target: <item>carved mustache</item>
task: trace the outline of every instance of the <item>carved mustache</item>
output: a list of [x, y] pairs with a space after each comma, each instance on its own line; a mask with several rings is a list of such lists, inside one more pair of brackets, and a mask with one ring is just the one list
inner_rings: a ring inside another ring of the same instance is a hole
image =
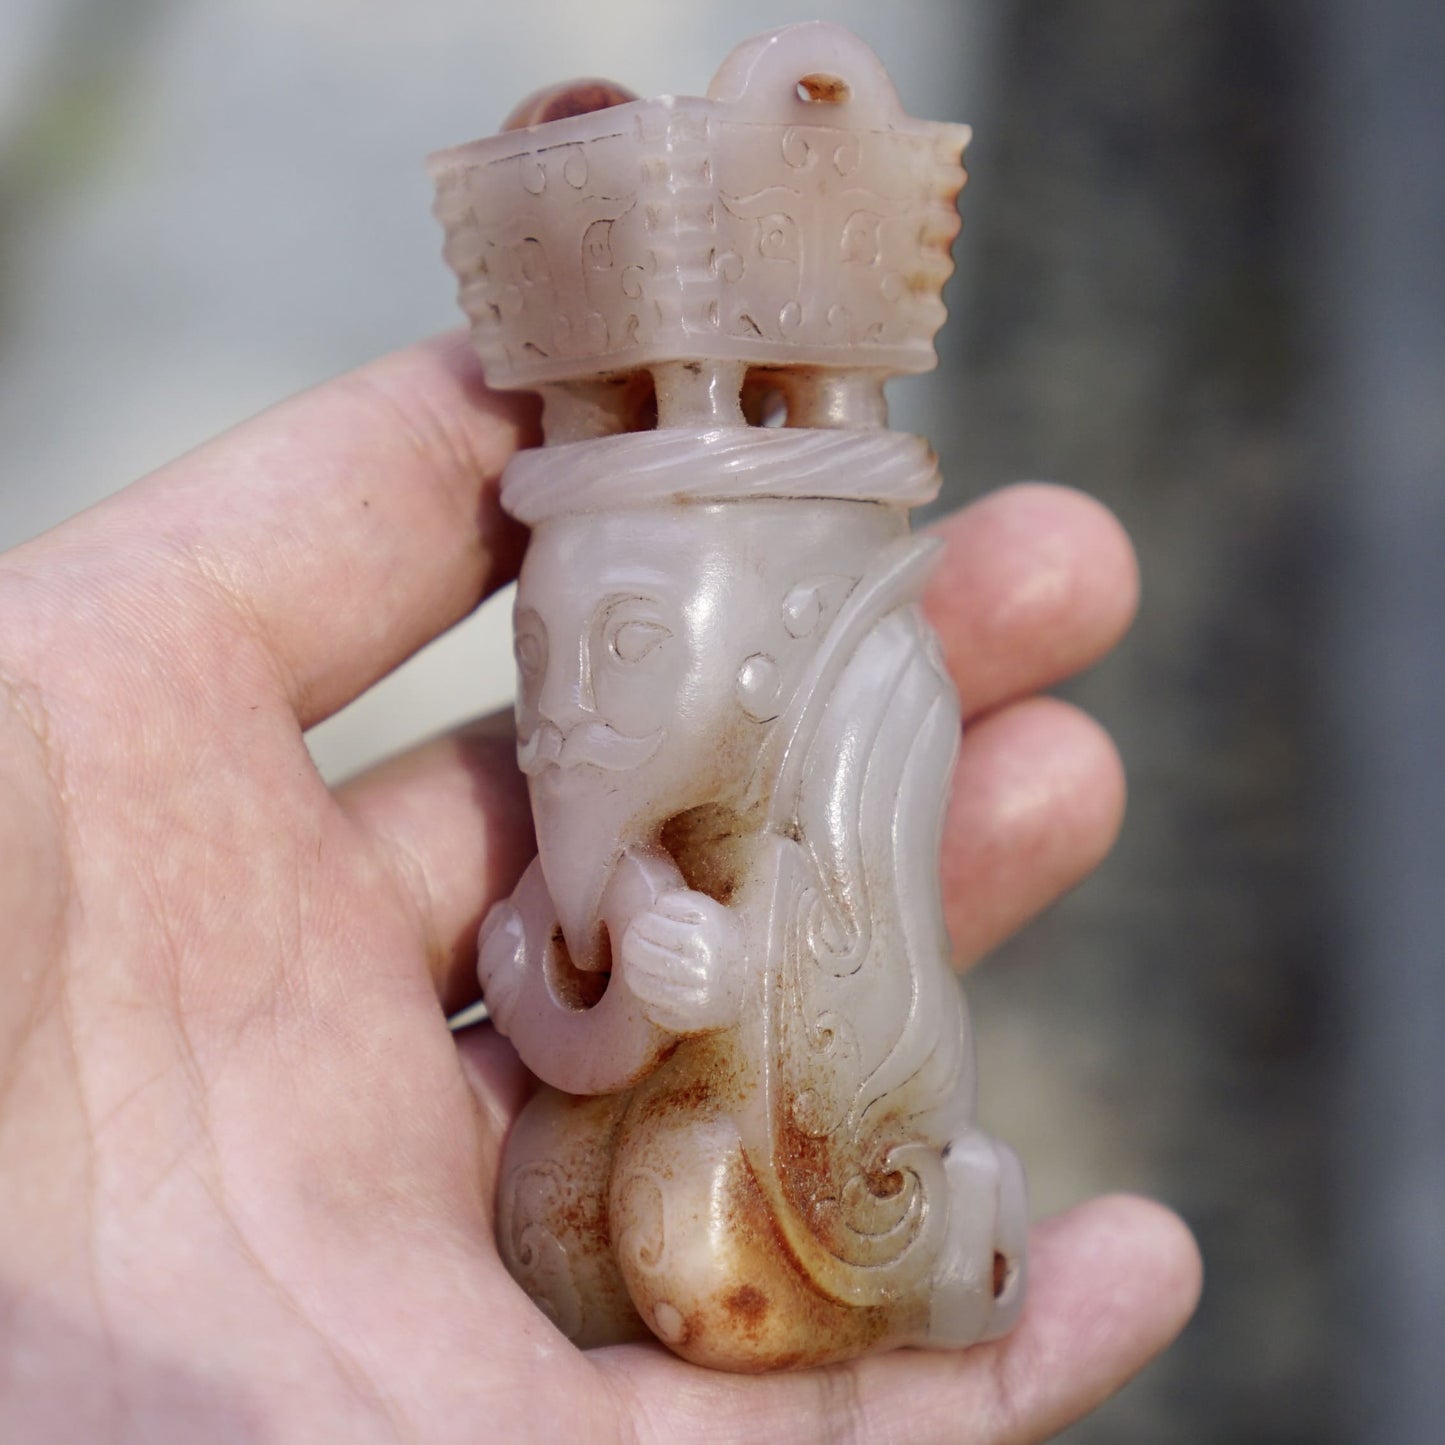
[[524, 774], [531, 776], [550, 766], [569, 768], [587, 764], [609, 771], [624, 771], [641, 765], [653, 755], [662, 738], [661, 728], [640, 738], [627, 737], [602, 721], [589, 721], [578, 723], [565, 733], [550, 722], [542, 721], [528, 738], [519, 738], [517, 752], [519, 765]]

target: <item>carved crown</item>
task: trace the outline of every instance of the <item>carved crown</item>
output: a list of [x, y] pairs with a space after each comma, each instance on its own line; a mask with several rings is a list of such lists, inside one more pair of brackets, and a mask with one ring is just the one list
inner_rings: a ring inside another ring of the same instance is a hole
[[804, 367], [892, 373], [925, 371], [937, 362], [932, 340], [945, 315], [939, 292], [949, 275], [968, 128], [907, 117], [878, 58], [858, 38], [832, 25], [811, 22], [757, 38], [736, 50], [717, 73], [706, 96], [634, 101], [529, 127], [437, 153], [429, 161], [450, 262], [490, 384], [501, 388], [545, 387], [631, 373], [666, 362], [697, 360], [766, 368]]

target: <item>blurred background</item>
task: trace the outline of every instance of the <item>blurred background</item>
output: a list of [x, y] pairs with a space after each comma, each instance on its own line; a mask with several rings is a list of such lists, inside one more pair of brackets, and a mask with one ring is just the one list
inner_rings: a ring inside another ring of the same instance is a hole
[[[1110, 863], [972, 978], [987, 1122], [1025, 1155], [1040, 1213], [1108, 1188], [1149, 1191], [1179, 1207], [1199, 1234], [1210, 1274], [1202, 1310], [1179, 1345], [1067, 1440], [1433, 1445], [1445, 1438], [1445, 108], [1445, 8], [1404, 0], [1154, 0], [1149, 6], [1082, 0], [747, 0], [681, 5], [672, 0], [409, 0], [2, 0], [0, 31], [0, 547], [31, 535], [272, 401], [457, 319], [421, 160], [427, 151], [491, 132], [520, 95], [575, 73], [615, 77], [641, 94], [698, 93], [733, 43], [794, 18], [838, 19], [877, 48], [912, 113], [975, 125], [963, 231], [938, 372], [894, 387], [895, 425], [929, 434], [943, 455], [950, 507], [1006, 480], [1046, 476], [1087, 488], [1121, 513], [1142, 553], [1144, 613], [1121, 652], [1069, 690], [1116, 732], [1132, 779], [1131, 818]], [[507, 599], [500, 598], [312, 736], [319, 765], [334, 777], [511, 694]]]

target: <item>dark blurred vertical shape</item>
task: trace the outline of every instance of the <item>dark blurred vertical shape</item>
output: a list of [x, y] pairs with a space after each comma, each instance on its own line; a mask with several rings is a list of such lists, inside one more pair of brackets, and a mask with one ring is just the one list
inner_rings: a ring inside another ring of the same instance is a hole
[[1350, 1438], [1364, 1445], [1434, 1445], [1445, 1437], [1445, 8], [1412, 0], [1338, 0], [1330, 7], [1329, 64], [1318, 96], [1320, 260], [1318, 331], [1329, 363], [1322, 396], [1328, 447], [1324, 489], [1334, 524], [1337, 569], [1330, 586], [1329, 630], [1321, 663], [1329, 697], [1333, 846], [1337, 875], [1341, 1016], [1346, 1032], [1339, 1127], [1341, 1315], [1355, 1414]]
[[1189, 1445], [1332, 1445], [1344, 1439], [1328, 1268], [1330, 1054], [1318, 1032], [1328, 977], [1315, 871], [1318, 837], [1303, 825], [1316, 776], [1309, 677], [1319, 575], [1318, 492], [1301, 429], [1312, 361], [1300, 331], [1308, 303], [1297, 250], [1300, 157], [1315, 152], [1303, 107], [1325, 9], [1273, 0], [1156, 0], [1148, 5], [1018, 0], [999, 7], [993, 106], [979, 128], [965, 201], [978, 275], [954, 340], [965, 386], [943, 427], [964, 491], [1023, 476], [1054, 477], [1094, 492], [1120, 513], [1140, 549], [1144, 607], [1121, 651], [1070, 691], [1116, 733], [1131, 778], [1130, 814], [1115, 858], [971, 982], [981, 1035], [983, 1104], [990, 1127], [1022, 1143], [1038, 1202], [1047, 1207], [1111, 1186], [1159, 1194], [1181, 1209], [1201, 1238], [1208, 1276], [1201, 1314], [1177, 1347], [1097, 1416], [1066, 1433], [1071, 1445], [1184, 1440]]

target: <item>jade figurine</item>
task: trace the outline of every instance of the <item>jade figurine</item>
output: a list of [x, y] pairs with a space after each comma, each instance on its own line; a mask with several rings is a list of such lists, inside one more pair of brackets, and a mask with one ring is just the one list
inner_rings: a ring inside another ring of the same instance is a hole
[[884, 380], [933, 366], [968, 129], [909, 118], [876, 56], [849, 32], [813, 22], [750, 40], [727, 58], [704, 96], [639, 100], [609, 82], [583, 81], [529, 99], [505, 132], [431, 157], [445, 247], [490, 385], [540, 393], [546, 444], [515, 456], [502, 479], [503, 507], [532, 530], [515, 602], [518, 761], [528, 780], [539, 851], [509, 898], [489, 910], [479, 940], [479, 977], [490, 1016], [541, 1083], [506, 1140], [496, 1210], [497, 1241], [512, 1276], [566, 1336], [583, 1348], [652, 1337], [699, 1365], [749, 1372], [816, 1365], [890, 1347], [958, 1348], [1008, 1331], [1024, 1296], [1027, 1205], [1017, 1157], [975, 1127], [972, 1038], [943, 920], [937, 851], [961, 722], [957, 697], [919, 603], [935, 544], [910, 533], [909, 510], [937, 494], [937, 462], [924, 439], [887, 430]]

